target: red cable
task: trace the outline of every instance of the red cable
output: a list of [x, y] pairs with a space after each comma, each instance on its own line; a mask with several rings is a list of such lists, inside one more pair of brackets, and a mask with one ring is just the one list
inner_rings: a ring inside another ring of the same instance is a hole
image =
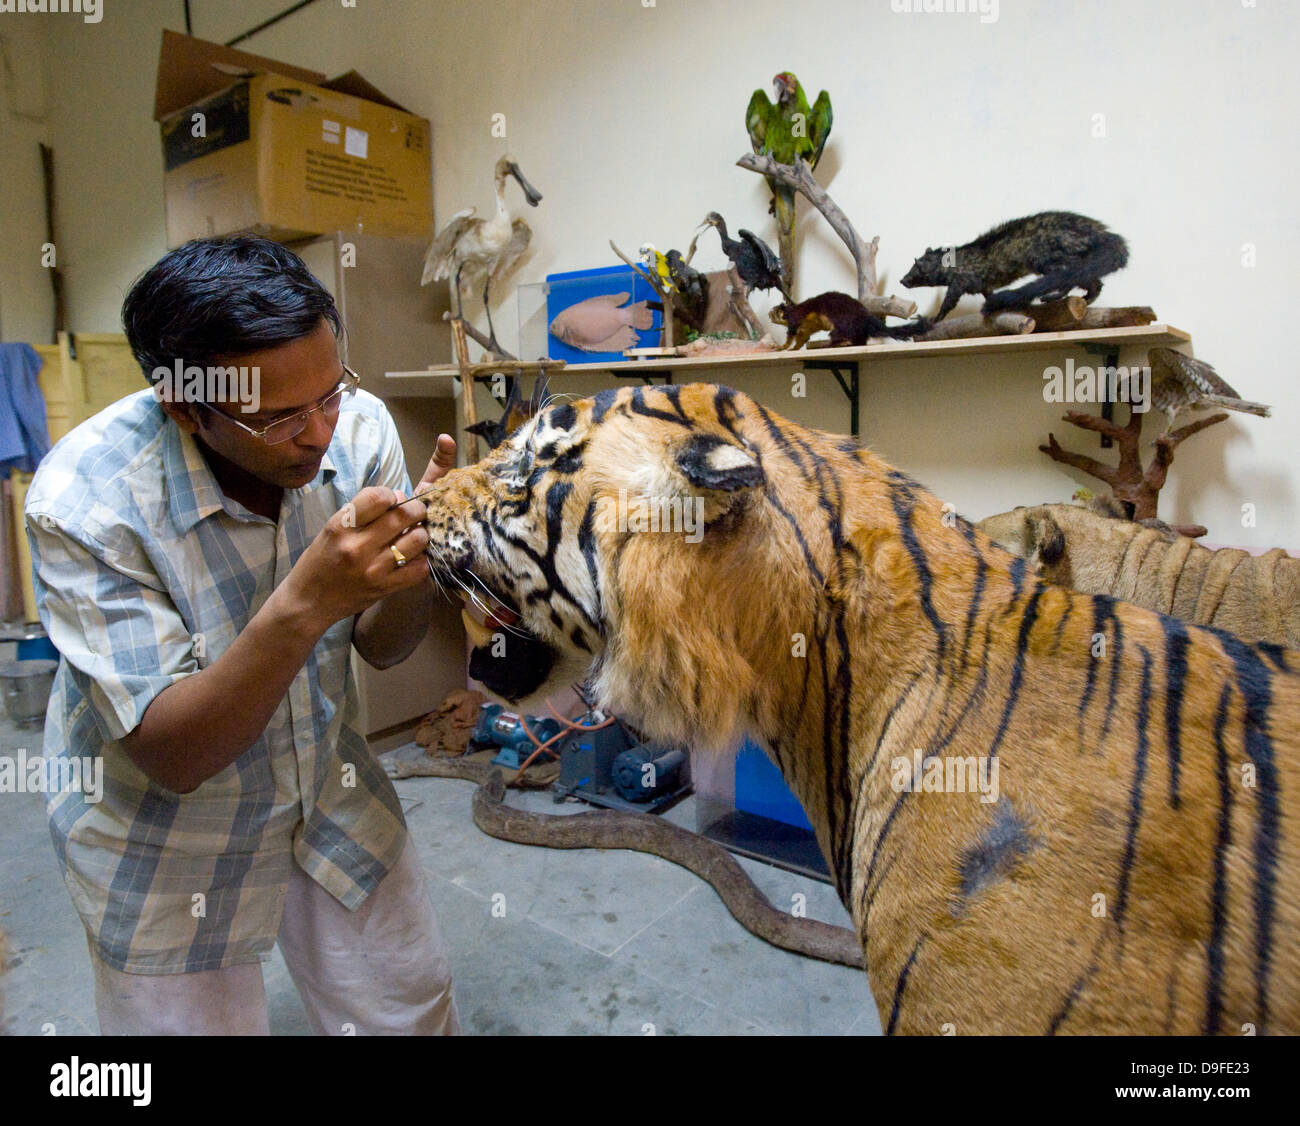
[[547, 707], [566, 730], [562, 730], [543, 743], [529, 728], [522, 713], [520, 713], [520, 723], [527, 736], [535, 744], [535, 749], [519, 768], [512, 781], [518, 781], [524, 772], [542, 752], [547, 752], [553, 758], [558, 757], [558, 753], [550, 750], [550, 746], [566, 734], [573, 732], [590, 732], [600, 730], [614, 723], [616, 717], [610, 715], [600, 724], [588, 725], [577, 723], [559, 713], [548, 697]]

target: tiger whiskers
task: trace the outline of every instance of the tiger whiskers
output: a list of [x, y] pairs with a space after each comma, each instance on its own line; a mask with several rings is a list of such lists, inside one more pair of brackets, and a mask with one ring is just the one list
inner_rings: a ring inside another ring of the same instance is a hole
[[579, 397], [574, 393], [551, 393], [546, 396], [539, 407], [539, 414], [552, 406], [558, 402], [571, 402]]
[[[427, 550], [426, 555], [431, 552], [436, 554], [442, 566], [442, 572], [450, 577], [455, 584], [459, 587], [475, 606], [486, 614], [491, 612], [490, 608], [480, 599], [476, 591], [462, 580], [457, 573], [446, 561], [445, 557], [440, 549], [431, 545]], [[466, 569], [462, 568], [466, 574], [470, 574], [484, 589], [490, 596], [490, 592], [483, 581]], [[440, 581], [439, 586], [450, 596]], [[432, 560], [430, 560], [431, 573], [433, 571]]]
[[432, 548], [427, 548], [424, 553], [432, 582], [437, 590], [453, 607], [457, 600], [453, 597], [441, 579], [438, 571], [434, 566]]
[[[471, 570], [467, 568], [452, 569], [447, 563], [442, 551], [431, 544], [426, 553], [431, 552], [436, 553], [445, 573], [456, 583], [470, 600], [473, 605], [486, 615], [490, 615], [500, 622], [493, 609], [481, 599], [473, 588], [462, 580], [458, 571], [467, 575], [477, 583], [488, 597], [495, 600], [496, 597], [482, 580]], [[518, 637], [527, 639], [529, 635], [509, 624], [501, 622], [501, 629]], [[431, 559], [429, 568], [433, 571]]]

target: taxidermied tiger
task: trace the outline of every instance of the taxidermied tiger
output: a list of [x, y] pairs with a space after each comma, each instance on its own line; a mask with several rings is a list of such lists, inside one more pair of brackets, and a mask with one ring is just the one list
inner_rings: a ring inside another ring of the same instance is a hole
[[1088, 593], [1109, 595], [1200, 625], [1224, 629], [1246, 639], [1300, 648], [1300, 561], [1279, 547], [1257, 557], [1237, 548], [1209, 549], [1167, 527], [1149, 527], [1071, 503], [1022, 507], [981, 520], [976, 527], [1012, 553], [1026, 558], [1046, 581]]
[[430, 555], [442, 578], [491, 593], [499, 631], [469, 626], [484, 687], [520, 705], [584, 677], [597, 702], [656, 739], [705, 752], [729, 752], [746, 731], [765, 747], [802, 803], [860, 937], [883, 1028], [892, 1033], [1300, 1033], [1300, 653], [1247, 643], [1137, 607], [1048, 585], [908, 477], [847, 439], [800, 427], [728, 387], [627, 387], [545, 409], [485, 459], [440, 479], [429, 501]]

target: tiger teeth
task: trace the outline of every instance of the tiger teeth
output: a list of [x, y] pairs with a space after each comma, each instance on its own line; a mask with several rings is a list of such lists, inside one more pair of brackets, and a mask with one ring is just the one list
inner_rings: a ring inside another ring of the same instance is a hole
[[475, 648], [486, 648], [492, 645], [494, 637], [493, 632], [470, 615], [467, 609], [462, 609], [462, 619], [465, 629]]

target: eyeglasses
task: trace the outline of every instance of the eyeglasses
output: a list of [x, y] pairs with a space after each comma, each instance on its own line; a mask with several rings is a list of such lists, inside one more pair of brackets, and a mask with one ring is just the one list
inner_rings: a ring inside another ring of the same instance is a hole
[[269, 445], [279, 444], [298, 436], [306, 427], [311, 415], [319, 410], [328, 417], [337, 415], [344, 397], [352, 397], [361, 381], [361, 377], [344, 364], [344, 378], [334, 390], [311, 407], [276, 420], [261, 429], [251, 427], [230, 415], [208, 404], [208, 408], [252, 436], [260, 439]]

